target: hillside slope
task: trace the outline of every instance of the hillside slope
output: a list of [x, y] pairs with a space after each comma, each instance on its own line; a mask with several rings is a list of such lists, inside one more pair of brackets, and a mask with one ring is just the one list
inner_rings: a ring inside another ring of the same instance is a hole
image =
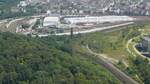
[[[57, 37], [53, 38], [52, 37], [40, 39], [38, 38], [33, 38], [7, 33], [0, 33], [0, 84], [119, 84], [118, 80], [114, 77], [106, 70], [98, 65], [94, 63], [89, 59], [82, 58], [77, 54], [76, 54], [72, 56], [65, 50], [69, 50], [69, 46], [68, 45], [67, 40], [62, 37], [61, 37], [57, 39]], [[45, 39], [49, 39], [48, 41]]]

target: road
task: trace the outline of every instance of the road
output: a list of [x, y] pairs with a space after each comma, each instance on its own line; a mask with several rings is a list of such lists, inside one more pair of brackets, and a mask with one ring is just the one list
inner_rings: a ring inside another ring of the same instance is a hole
[[17, 17], [19, 18], [15, 17], [17, 18], [11, 18], [0, 20], [0, 24], [9, 20], [13, 19], [13, 20], [9, 22], [6, 26], [8, 29], [10, 25], [15, 22], [21, 20], [25, 19], [23, 18], [31, 17], [35, 18], [40, 17], [44, 17], [44, 14], [40, 15], [27, 16]]
[[130, 39], [130, 41], [129, 39], [126, 45], [126, 47], [127, 51], [135, 57], [137, 56], [129, 49], [129, 45], [132, 41], [134, 39]]
[[[73, 32], [74, 35], [79, 34], [92, 33], [93, 32], [105, 30], [114, 28], [128, 25], [133, 24], [135, 23], [133, 22], [129, 22], [121, 24], [110, 26], [104, 27], [102, 27], [98, 28], [100, 27], [92, 29], [83, 31]], [[55, 35], [59, 36], [66, 35], [70, 35], [70, 32], [66, 32], [68, 33], [56, 33]], [[50, 35], [52, 34], [40, 34], [37, 36], [41, 37], [45, 37]]]
[[[128, 40], [128, 42], [127, 41], [126, 48], [128, 52], [134, 56], [134, 57], [136, 57], [136, 54], [142, 57], [142, 58], [147, 58], [146, 56], [145, 56], [141, 52], [137, 50], [135, 46], [136, 46], [136, 44], [133, 44], [132, 47], [135, 52], [134, 52], [131, 50], [130, 49], [129, 46], [132, 43], [133, 39], [135, 39], [135, 38], [140, 38], [140, 36], [142, 36], [142, 34], [138, 36], [132, 38], [130, 40]], [[150, 61], [149, 57], [148, 60]], [[135, 53], [137, 53], [135, 54]], [[149, 63], [150, 64], [150, 62]], [[144, 34], [143, 34], [144, 35]]]
[[97, 63], [98, 63], [108, 70], [119, 80], [121, 80], [119, 81], [123, 84], [140, 84], [138, 83], [128, 76], [123, 72], [117, 68], [109, 61], [98, 54], [94, 52], [90, 49], [89, 49], [88, 45], [86, 48], [89, 53], [95, 56], [96, 56], [97, 60], [96, 58]]

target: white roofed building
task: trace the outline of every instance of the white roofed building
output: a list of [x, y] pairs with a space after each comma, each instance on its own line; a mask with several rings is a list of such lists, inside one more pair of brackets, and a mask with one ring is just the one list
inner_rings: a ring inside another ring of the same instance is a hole
[[45, 17], [43, 22], [43, 26], [46, 27], [57, 27], [60, 23], [60, 18], [56, 16], [47, 16], [49, 17]]

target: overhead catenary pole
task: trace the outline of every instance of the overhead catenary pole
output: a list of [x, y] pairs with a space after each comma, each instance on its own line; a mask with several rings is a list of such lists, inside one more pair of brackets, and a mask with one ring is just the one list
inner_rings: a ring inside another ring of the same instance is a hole
[[150, 55], [150, 40], [148, 38], [148, 43], [147, 47], [148, 45], [148, 51]]
[[73, 27], [71, 27], [70, 36], [71, 34], [71, 39], [73, 39]]
[[71, 22], [70, 27], [70, 31], [71, 43], [71, 56], [73, 56], [73, 51], [74, 53], [73, 48], [73, 40], [72, 42], [73, 38], [73, 25], [72, 27], [73, 24]]
[[70, 36], [72, 40], [73, 38], [73, 23], [70, 23]]

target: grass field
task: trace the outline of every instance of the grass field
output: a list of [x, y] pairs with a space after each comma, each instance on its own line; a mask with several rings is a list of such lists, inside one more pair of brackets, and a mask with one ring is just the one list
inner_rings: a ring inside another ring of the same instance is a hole
[[[118, 63], [113, 64], [115, 65], [123, 71], [125, 72], [133, 78], [139, 82], [142, 83], [138, 76], [135, 74], [130, 74], [130, 70], [126, 67], [127, 64], [130, 68], [134, 66], [133, 64], [133, 60], [137, 57], [127, 51], [127, 47], [126, 46], [129, 40], [140, 35], [144, 32], [144, 33], [149, 32], [150, 25], [148, 24], [136, 24], [134, 25], [128, 27], [128, 28], [121, 30], [110, 32], [97, 32], [88, 34], [80, 35], [79, 34], [79, 39], [75, 42], [72, 43], [74, 44], [73, 46], [75, 50], [76, 51], [82, 53], [87, 53], [87, 52], [83, 47], [84, 45], [84, 47], [88, 45], [91, 50], [97, 53], [104, 54], [106, 54], [104, 55], [110, 58], [114, 58], [112, 59], [118, 60]], [[131, 43], [130, 45], [129, 43], [129, 49], [130, 47], [132, 52], [133, 48], [133, 44], [135, 43]], [[140, 55], [136, 54], [134, 54], [138, 56]], [[135, 53], [134, 51], [133, 53]]]
[[79, 41], [81, 45], [85, 45], [83, 46], [89, 45], [90, 49], [91, 49], [97, 53], [105, 54], [109, 57], [119, 60], [125, 60], [128, 64], [130, 61], [130, 60], [133, 56], [128, 52], [126, 48], [126, 43], [127, 45], [128, 40], [139, 35], [141, 35], [141, 33], [149, 33], [150, 31], [150, 25], [148, 24], [141, 24], [140, 26], [137, 24], [130, 26], [126, 29], [116, 31], [107, 33], [105, 32], [98, 32], [82, 35], [81, 36], [81, 37]]
[[0, 31], [6, 31], [7, 30], [6, 27], [7, 22], [1, 22], [0, 25]]
[[105, 33], [99, 32], [94, 33], [83, 35], [82, 38], [80, 40], [81, 44], [84, 45], [89, 45], [90, 49], [91, 49], [96, 52], [98, 53], [105, 54], [109, 57], [113, 58], [117, 60], [123, 60], [128, 61], [129, 57], [129, 55], [126, 49], [126, 45], [125, 47], [127, 41], [126, 39], [126, 35], [128, 35], [128, 31], [130, 31], [130, 29], [128, 30], [123, 30], [107, 33], [103, 32]]
[[[15, 21], [10, 24], [9, 23], [12, 21], [10, 20], [11, 21], [1, 22], [0, 25], [0, 31], [5, 32], [10, 32], [15, 33], [16, 31], [16, 29], [19, 24], [18, 22], [20, 21]], [[9, 26], [7, 25], [9, 24]], [[8, 26], [8, 27], [7, 28], [7, 26]]]

